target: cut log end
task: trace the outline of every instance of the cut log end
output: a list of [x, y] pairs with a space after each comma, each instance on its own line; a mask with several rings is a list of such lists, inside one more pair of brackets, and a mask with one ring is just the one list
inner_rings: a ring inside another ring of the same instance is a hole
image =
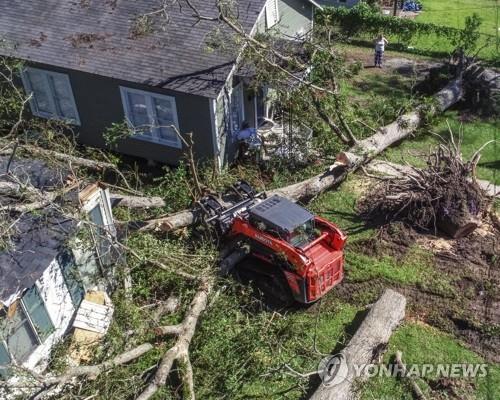
[[462, 238], [467, 236], [477, 229], [478, 225], [478, 223], [474, 222], [467, 223], [467, 224], [456, 229], [454, 233], [450, 233], [453, 239], [457, 239]]
[[438, 228], [447, 234], [454, 239], [459, 239], [465, 237], [469, 235], [477, 229], [479, 225], [479, 220], [473, 218], [465, 220], [461, 219], [451, 218], [442, 218], [438, 220]]

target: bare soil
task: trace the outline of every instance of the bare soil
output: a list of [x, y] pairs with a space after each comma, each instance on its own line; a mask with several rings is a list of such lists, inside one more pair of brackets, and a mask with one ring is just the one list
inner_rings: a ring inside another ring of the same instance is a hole
[[452, 285], [453, 290], [435, 290], [431, 281], [427, 287], [392, 285], [381, 279], [376, 281], [343, 284], [337, 291], [338, 295], [350, 301], [356, 301], [359, 293], [380, 292], [387, 286], [393, 286], [407, 296], [409, 307], [408, 318], [423, 322], [455, 335], [462, 340], [473, 350], [482, 355], [489, 361], [500, 362], [500, 281], [500, 233], [488, 219], [478, 230], [467, 237], [454, 240], [417, 232], [402, 224], [388, 225], [381, 228], [376, 238], [368, 240], [356, 247], [367, 255], [378, 257], [385, 255], [390, 255], [396, 258], [403, 258], [416, 243], [431, 252], [434, 268]]

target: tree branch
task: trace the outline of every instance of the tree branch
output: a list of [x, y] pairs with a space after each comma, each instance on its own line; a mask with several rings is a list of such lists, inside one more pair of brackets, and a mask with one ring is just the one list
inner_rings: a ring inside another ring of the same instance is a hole
[[180, 371], [184, 386], [185, 392], [189, 394], [188, 398], [194, 399], [194, 389], [192, 368], [189, 359], [189, 347], [195, 332], [198, 321], [201, 315], [207, 306], [209, 296], [213, 287], [213, 281], [209, 278], [204, 278], [192, 302], [189, 310], [184, 320], [180, 325], [169, 327], [160, 327], [159, 329], [163, 330], [169, 334], [177, 334], [177, 339], [175, 343], [163, 356], [154, 377], [144, 390], [137, 398], [137, 400], [149, 400], [160, 388], [164, 386], [175, 361], [179, 361], [184, 368]]

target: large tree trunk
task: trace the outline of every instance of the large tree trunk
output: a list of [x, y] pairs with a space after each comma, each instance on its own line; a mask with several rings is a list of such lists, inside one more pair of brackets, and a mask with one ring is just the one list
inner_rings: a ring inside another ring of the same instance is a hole
[[[357, 143], [353, 148], [346, 152], [340, 153], [337, 160], [352, 169], [356, 169], [361, 165], [372, 159], [393, 144], [407, 137], [419, 127], [422, 122], [422, 110], [418, 110], [404, 115], [392, 123], [379, 129], [377, 133], [370, 137]], [[434, 95], [435, 106], [429, 112], [433, 114], [444, 111], [460, 100], [463, 96], [462, 79], [459, 78], [452, 81], [444, 88]]]
[[332, 376], [327, 373], [323, 378], [323, 382], [309, 400], [343, 400], [354, 399], [355, 395], [353, 386], [357, 377], [355, 366], [359, 366], [372, 363], [380, 354], [380, 349], [384, 349], [394, 331], [405, 317], [406, 298], [402, 295], [388, 288], [372, 307], [368, 314], [347, 346], [341, 353], [342, 366], [336, 369], [332, 368], [338, 375]]
[[[348, 174], [367, 162], [395, 143], [407, 137], [419, 127], [422, 122], [421, 112], [413, 112], [404, 115], [394, 122], [384, 127], [380, 128], [378, 132], [369, 138], [359, 142], [348, 151], [340, 153], [337, 157], [337, 161], [323, 173], [304, 181], [268, 193], [269, 195], [279, 194], [295, 201], [304, 200], [314, 197], [322, 192], [335, 186], [344, 180]], [[185, 210], [176, 214], [153, 220], [135, 223], [134, 227], [143, 230], [154, 230], [169, 231], [182, 228], [190, 225], [197, 221], [198, 216], [192, 210]], [[460, 100], [462, 96], [462, 79], [458, 78], [452, 81], [435, 95], [435, 107], [428, 112], [435, 113], [442, 112]]]

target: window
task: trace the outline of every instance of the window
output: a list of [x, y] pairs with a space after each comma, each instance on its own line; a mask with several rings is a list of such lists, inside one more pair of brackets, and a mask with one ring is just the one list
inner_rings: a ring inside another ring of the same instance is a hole
[[83, 211], [87, 213], [92, 226], [90, 226], [92, 234], [96, 247], [97, 256], [103, 265], [109, 265], [116, 262], [116, 255], [114, 251], [113, 241], [116, 234], [116, 230], [114, 226], [112, 212], [107, 191], [97, 187], [92, 194], [87, 198], [83, 206]]
[[136, 133], [135, 138], [153, 142], [181, 149], [182, 147], [181, 141], [176, 132], [172, 127], [173, 126], [179, 130], [176, 103], [173, 97], [121, 87], [121, 91], [122, 101], [126, 117]]
[[[54, 331], [54, 327], [46, 309], [44, 303], [36, 286], [34, 286], [25, 293], [21, 300], [17, 303], [15, 311], [11, 317], [3, 316], [0, 321], [2, 322], [0, 330], [0, 366], [8, 365], [12, 358], [18, 362], [23, 362], [36, 348], [40, 344]], [[5, 376], [5, 369], [0, 370], [0, 376]]]
[[46, 309], [44, 303], [36, 286], [34, 286], [22, 297], [22, 302], [27, 313], [30, 318], [38, 336], [42, 342], [54, 331], [54, 327]]
[[267, 0], [265, 8], [266, 18], [266, 25], [267, 29], [271, 28], [278, 23], [279, 19], [279, 12], [278, 1], [280, 0]]
[[16, 312], [12, 318], [8, 321], [7, 344], [8, 348], [13, 358], [20, 362], [24, 361], [38, 345], [39, 341], [37, 340], [36, 333], [31, 325], [29, 320], [21, 305], [18, 305]]
[[110, 264], [111, 258], [112, 242], [105, 224], [101, 204], [97, 204], [96, 206], [89, 211], [89, 219], [95, 225], [91, 228], [97, 244], [97, 251], [101, 261], [102, 262], [107, 265]]
[[303, 247], [310, 243], [310, 242], [316, 238], [315, 227], [314, 220], [310, 220], [295, 229], [291, 234], [288, 241], [292, 246], [297, 247]]
[[68, 290], [75, 308], [79, 308], [78, 307], [83, 299], [85, 291], [83, 286], [76, 262], [73, 253], [69, 250], [67, 250], [59, 254], [57, 260], [60, 267]]
[[50, 119], [58, 119], [65, 120], [76, 125], [80, 125], [80, 121], [73, 94], [69, 78], [66, 74], [59, 73], [32, 68], [26, 68], [22, 73], [22, 78], [25, 89], [27, 93], [32, 95], [30, 102], [31, 108], [33, 115]]

